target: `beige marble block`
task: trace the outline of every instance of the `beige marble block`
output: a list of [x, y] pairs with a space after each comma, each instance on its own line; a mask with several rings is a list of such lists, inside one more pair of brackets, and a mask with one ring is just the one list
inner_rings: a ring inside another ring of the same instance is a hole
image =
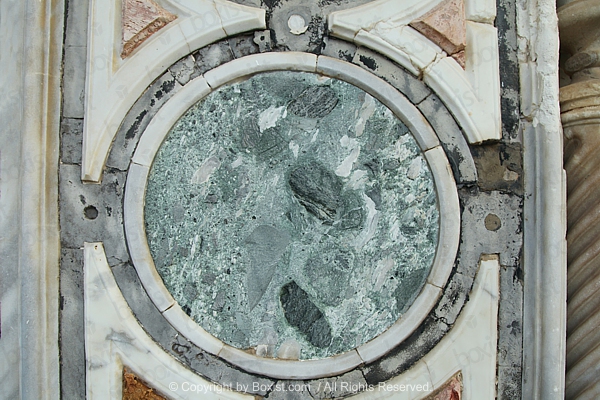
[[465, 49], [466, 43], [466, 24], [464, 4], [462, 0], [450, 0], [452, 1], [443, 2], [426, 14], [412, 21], [409, 25], [418, 31], [440, 47], [449, 54], [455, 54]]

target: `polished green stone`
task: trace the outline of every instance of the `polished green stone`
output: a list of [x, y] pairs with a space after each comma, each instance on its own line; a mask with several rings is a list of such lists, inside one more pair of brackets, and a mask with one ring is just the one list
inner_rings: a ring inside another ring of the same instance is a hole
[[217, 90], [188, 110], [172, 129], [157, 154], [150, 173], [145, 204], [145, 217], [148, 242], [158, 271], [174, 298], [199, 325], [224, 342], [242, 349], [261, 347], [259, 353], [276, 357], [281, 344], [295, 340], [301, 347], [300, 359], [322, 358], [345, 352], [376, 337], [394, 323], [411, 304], [423, 286], [435, 256], [439, 225], [437, 199], [431, 172], [409, 130], [386, 107], [360, 89], [342, 81], [301, 72], [276, 72], [260, 74]]

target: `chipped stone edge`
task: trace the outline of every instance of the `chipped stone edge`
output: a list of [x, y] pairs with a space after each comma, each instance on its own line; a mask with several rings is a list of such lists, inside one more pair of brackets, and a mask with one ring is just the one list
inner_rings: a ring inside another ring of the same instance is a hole
[[[383, 38], [373, 33], [362, 30], [357, 34], [354, 41], [356, 44], [364, 46], [384, 54], [404, 67], [416, 76], [417, 76], [438, 58], [442, 51], [440, 48], [414, 29], [408, 26], [403, 26], [396, 31], [397, 35], [395, 38], [400, 40], [406, 45], [401, 48], [395, 47]], [[415, 47], [420, 48], [419, 52], [411, 52], [410, 49]]]
[[411, 131], [422, 151], [426, 151], [440, 145], [438, 138], [430, 124], [418, 109], [402, 94], [387, 82], [356, 65], [336, 59], [325, 56], [319, 56], [317, 63], [317, 72], [328, 76], [348, 82], [358, 87], [372, 95], [380, 101], [394, 113]]
[[[266, 29], [265, 10], [235, 4], [230, 2], [202, 0], [197, 2], [189, 2], [179, 6], [183, 11], [178, 13], [178, 19], [164, 27], [139, 47], [125, 60], [120, 59], [118, 48], [120, 42], [117, 32], [120, 28], [118, 22], [119, 16], [114, 7], [108, 7], [102, 0], [92, 0], [88, 25], [89, 36], [86, 72], [85, 113], [81, 177], [83, 181], [99, 183], [101, 179], [102, 173], [113, 140], [124, 117], [143, 91], [165, 70], [177, 60], [195, 50], [225, 37], [249, 30]], [[153, 60], [151, 68], [147, 60]]]
[[[284, 54], [274, 53], [256, 54], [234, 60], [210, 71], [185, 86], [168, 101], [158, 112], [142, 135], [131, 164], [125, 188], [124, 215], [126, 238], [132, 261], [143, 285], [153, 302], [174, 328], [199, 347], [232, 363], [249, 372], [284, 379], [310, 379], [333, 376], [350, 370], [366, 362], [370, 362], [385, 355], [413, 332], [423, 321], [437, 302], [453, 266], [458, 244], [460, 225], [460, 212], [455, 182], [447, 159], [434, 131], [419, 110], [399, 92], [386, 82], [355, 65], [331, 58], [304, 53], [289, 52]], [[266, 359], [232, 348], [208, 333], [182, 311], [166, 288], [154, 265], [145, 234], [144, 213], [143, 205], [149, 170], [155, 155], [173, 125], [185, 111], [215, 88], [232, 81], [257, 73], [274, 70], [290, 70], [321, 73], [350, 83], [370, 93], [387, 106], [408, 126], [424, 152], [433, 174], [437, 192], [441, 223], [436, 254], [427, 284], [405, 315], [381, 335], [359, 348], [340, 355], [320, 360], [298, 361], [287, 361]]]

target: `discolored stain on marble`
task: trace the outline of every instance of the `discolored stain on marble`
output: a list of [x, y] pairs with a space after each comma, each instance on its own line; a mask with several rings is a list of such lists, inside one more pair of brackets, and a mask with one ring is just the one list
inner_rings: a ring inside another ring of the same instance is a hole
[[426, 397], [425, 400], [460, 400], [464, 397], [462, 395], [463, 387], [463, 380], [462, 373], [458, 372], [433, 393]]
[[133, 373], [124, 367], [123, 371], [122, 400], [165, 400], [166, 398], [159, 394], [146, 383]]
[[147, 237], [156, 267], [169, 291], [185, 311], [208, 332], [232, 346], [266, 357], [310, 359], [327, 357], [347, 351], [370, 340], [391, 326], [419, 294], [431, 267], [437, 243], [439, 219], [436, 194], [430, 170], [410, 132], [386, 107], [358, 88], [344, 82], [308, 73], [271, 71], [221, 88], [193, 107], [174, 126], [156, 156], [148, 182], [145, 211]]

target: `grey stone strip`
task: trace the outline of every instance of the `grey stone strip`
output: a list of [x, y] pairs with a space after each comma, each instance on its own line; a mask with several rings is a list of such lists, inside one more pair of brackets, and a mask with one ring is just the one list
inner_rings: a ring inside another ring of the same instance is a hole
[[498, 386], [498, 399], [516, 399], [521, 398], [521, 385], [523, 342], [523, 325], [522, 321], [523, 309], [523, 279], [521, 267], [501, 267], [500, 274], [500, 296], [498, 322], [498, 342], [497, 346], [498, 356], [498, 368], [497, 372]]
[[86, 364], [85, 360], [84, 301], [83, 262], [83, 249], [70, 249], [63, 247], [61, 251], [60, 298], [60, 321], [61, 353], [60, 365], [61, 391], [61, 399], [74, 399], [85, 398], [85, 378]]
[[[85, 399], [86, 379], [84, 333], [83, 276], [83, 243], [71, 243], [68, 232], [81, 232], [82, 227], [71, 227], [71, 221], [62, 219], [63, 213], [74, 212], [64, 202], [66, 196], [63, 178], [63, 168], [67, 165], [80, 165], [82, 156], [83, 122], [83, 115], [87, 45], [88, 13], [89, 1], [67, 0], [65, 8], [65, 30], [64, 43], [65, 53], [63, 61], [63, 105], [61, 116], [59, 183], [59, 191], [61, 256], [60, 265], [60, 337], [59, 341], [60, 351], [60, 398], [69, 399]], [[80, 185], [79, 175], [80, 167], [75, 167], [76, 183]]]
[[499, 59], [500, 75], [502, 131], [503, 140], [507, 142], [521, 142], [520, 119], [519, 113], [520, 105], [519, 93], [520, 89], [519, 68], [517, 49], [516, 8], [516, 0], [499, 0], [497, 3], [497, 9], [496, 26], [498, 30]]

